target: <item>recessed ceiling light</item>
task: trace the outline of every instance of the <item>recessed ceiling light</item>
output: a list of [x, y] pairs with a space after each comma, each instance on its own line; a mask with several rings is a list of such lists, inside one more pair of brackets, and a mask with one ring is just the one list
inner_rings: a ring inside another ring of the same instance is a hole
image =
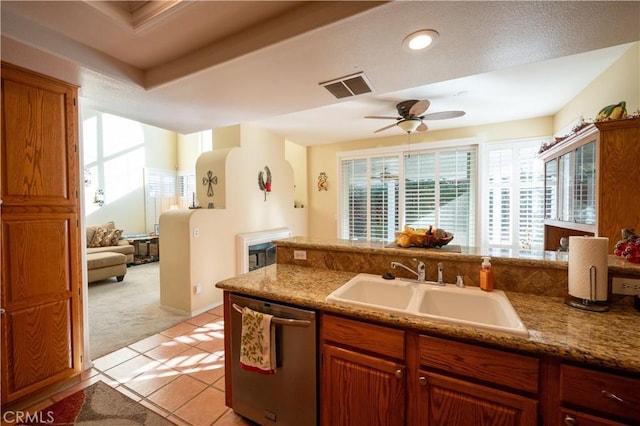
[[412, 51], [421, 50], [425, 49], [430, 46], [435, 42], [439, 35], [436, 31], [432, 30], [421, 30], [408, 35], [403, 41], [403, 46], [408, 49]]

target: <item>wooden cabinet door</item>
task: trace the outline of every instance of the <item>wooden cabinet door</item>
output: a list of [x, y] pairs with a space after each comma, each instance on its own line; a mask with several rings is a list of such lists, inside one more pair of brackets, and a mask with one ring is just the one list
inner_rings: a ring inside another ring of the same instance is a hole
[[82, 371], [81, 259], [79, 225], [77, 129], [76, 87], [3, 63], [2, 68], [2, 131], [0, 187], [2, 197], [0, 251], [2, 261], [1, 306], [4, 311], [1, 322], [2, 390], [2, 403], [12, 402], [76, 375]]
[[327, 426], [376, 425], [384, 426], [405, 425], [405, 366], [394, 362], [329, 345], [324, 345], [324, 362], [322, 376], [322, 424]]
[[419, 411], [420, 425], [439, 426], [465, 426], [469, 425], [480, 426], [518, 426], [537, 425], [537, 401], [525, 397], [432, 373], [421, 371], [419, 380], [420, 384], [420, 398]]

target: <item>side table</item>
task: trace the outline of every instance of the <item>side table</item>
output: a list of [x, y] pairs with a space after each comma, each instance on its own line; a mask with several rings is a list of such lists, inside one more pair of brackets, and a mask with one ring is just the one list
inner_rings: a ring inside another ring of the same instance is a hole
[[159, 261], [159, 236], [145, 236], [143, 237], [130, 237], [126, 238], [134, 247], [134, 264], [140, 264]]

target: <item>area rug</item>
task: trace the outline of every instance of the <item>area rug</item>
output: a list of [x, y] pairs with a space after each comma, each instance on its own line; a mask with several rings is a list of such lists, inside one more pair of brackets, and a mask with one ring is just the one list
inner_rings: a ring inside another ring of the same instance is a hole
[[174, 424], [102, 382], [98, 382], [80, 391], [76, 392], [44, 409], [31, 418], [38, 419], [36, 423], [20, 423], [20, 425], [29, 426], [54, 425], [111, 426], [133, 426], [140, 425], [159, 426], [172, 425]]

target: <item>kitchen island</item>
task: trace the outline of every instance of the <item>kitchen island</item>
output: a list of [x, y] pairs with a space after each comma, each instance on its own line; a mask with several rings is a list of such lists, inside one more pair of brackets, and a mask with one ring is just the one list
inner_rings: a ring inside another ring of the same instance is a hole
[[[495, 257], [492, 262], [496, 271], [496, 287], [504, 291], [530, 333], [527, 338], [415, 317], [397, 315], [325, 301], [326, 297], [360, 272], [382, 274], [389, 271], [389, 258], [410, 265], [414, 257], [426, 262], [431, 275], [435, 274], [434, 262], [445, 263], [445, 282], [454, 282], [456, 273], [464, 275], [466, 285], [473, 285], [479, 257], [478, 252], [446, 253], [422, 250], [407, 251], [369, 243], [329, 242], [294, 238], [276, 242], [279, 263], [215, 284], [227, 294], [236, 293], [315, 310], [320, 313], [320, 357], [326, 357], [324, 371], [320, 371], [322, 423], [341, 421], [334, 417], [339, 411], [332, 401], [332, 393], [345, 390], [332, 380], [336, 351], [349, 349], [349, 357], [373, 355], [380, 348], [379, 358], [368, 358], [357, 368], [361, 375], [363, 366], [373, 362], [389, 362], [394, 377], [403, 377], [401, 389], [407, 403], [395, 414], [402, 418], [395, 424], [436, 423], [432, 418], [435, 409], [427, 403], [429, 397], [412, 398], [415, 392], [433, 391], [434, 383], [450, 386], [440, 373], [446, 372], [457, 380], [464, 378], [463, 387], [458, 383], [447, 390], [477, 389], [452, 402], [452, 407], [474, 398], [475, 404], [486, 408], [502, 401], [513, 401], [514, 424], [556, 423], [559, 416], [567, 421], [595, 415], [627, 422], [636, 414], [618, 411], [588, 394], [574, 401], [571, 386], [590, 391], [590, 383], [582, 383], [576, 378], [591, 377], [596, 387], [613, 380], [611, 384], [637, 395], [640, 387], [640, 359], [637, 354], [640, 341], [640, 315], [625, 298], [611, 302], [609, 312], [593, 313], [565, 306], [567, 264], [552, 252], [543, 253], [540, 258]], [[640, 275], [640, 267], [629, 265], [612, 256], [609, 266], [609, 274]], [[508, 377], [517, 377], [518, 366], [523, 366], [520, 384], [508, 382]], [[305, 251], [306, 260], [295, 259], [294, 251]], [[355, 330], [351, 340], [340, 330]], [[379, 331], [380, 342], [367, 341]], [[383, 351], [394, 346], [397, 341], [397, 352], [387, 353]], [[462, 371], [453, 369], [459, 360]], [[364, 342], [365, 348], [359, 348], [359, 339]], [[476, 362], [481, 364], [477, 368], [469, 368]], [[505, 400], [504, 389], [509, 390]]]
[[219, 282], [216, 286], [226, 291], [246, 295], [370, 321], [400, 328], [408, 328], [423, 332], [480, 343], [507, 349], [513, 349], [543, 355], [549, 355], [598, 367], [605, 367], [640, 374], [640, 313], [627, 304], [612, 305], [609, 312], [595, 313], [578, 310], [564, 305], [564, 298], [510, 292], [506, 292], [510, 301], [530, 333], [530, 337], [526, 338], [414, 317], [402, 316], [325, 301], [330, 293], [354, 277], [358, 273], [282, 264], [275, 264], [240, 276]]

